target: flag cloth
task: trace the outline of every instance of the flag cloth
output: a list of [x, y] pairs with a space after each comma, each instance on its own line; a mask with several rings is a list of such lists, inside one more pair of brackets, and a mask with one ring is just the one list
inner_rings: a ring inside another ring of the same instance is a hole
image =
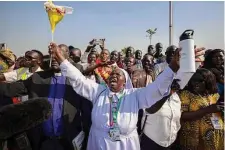
[[52, 1], [47, 1], [49, 2], [45, 2], [44, 5], [45, 8], [47, 13], [48, 13], [49, 21], [50, 21], [51, 29], [52, 33], [54, 33], [56, 26], [63, 18], [65, 14], [72, 14], [73, 10], [73, 8], [72, 7], [62, 6], [58, 6], [53, 4]]

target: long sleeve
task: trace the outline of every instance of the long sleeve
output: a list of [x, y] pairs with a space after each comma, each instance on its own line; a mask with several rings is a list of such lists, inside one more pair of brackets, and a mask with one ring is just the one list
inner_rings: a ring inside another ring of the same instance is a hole
[[[179, 79], [180, 79], [180, 80], [179, 84], [181, 89], [183, 89], [187, 84], [191, 78], [193, 76], [194, 72], [181, 72], [180, 69], [177, 73], [176, 77], [174, 78]], [[195, 64], [196, 67], [196, 71], [198, 69], [200, 64], [196, 63], [196, 66]]]
[[74, 90], [75, 91], [80, 95], [93, 102], [97, 99], [97, 96], [106, 88], [102, 85], [98, 84], [93, 81], [89, 79], [84, 76], [83, 75], [79, 70], [70, 63], [69, 64], [68, 60], [64, 60], [61, 64], [60, 66], [62, 74], [67, 77], [70, 83]]
[[163, 97], [168, 95], [170, 91], [170, 87], [175, 76], [175, 74], [168, 66], [156, 79], [153, 83], [149, 84], [147, 87], [138, 89], [139, 90], [135, 91], [136, 97], [138, 101], [139, 107], [139, 109], [148, 108], [150, 107], [158, 101], [162, 99]]
[[[181, 72], [179, 69], [175, 78], [177, 79], [181, 79], [180, 80], [179, 84], [181, 89], [183, 89], [187, 84], [193, 75], [195, 73], [189, 72]], [[165, 62], [163, 63], [162, 63], [155, 65], [154, 69], [155, 73], [156, 77], [157, 76], [169, 65]], [[197, 64], [196, 62], [196, 71], [199, 66], [198, 62]]]

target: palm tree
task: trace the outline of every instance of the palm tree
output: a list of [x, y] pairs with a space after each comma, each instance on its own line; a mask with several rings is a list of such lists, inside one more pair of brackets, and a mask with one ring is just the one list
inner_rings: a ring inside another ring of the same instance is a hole
[[151, 44], [152, 36], [156, 33], [157, 29], [156, 27], [154, 30], [150, 29], [149, 28], [146, 32], [148, 33], [147, 37], [149, 37], [150, 42], [150, 46]]

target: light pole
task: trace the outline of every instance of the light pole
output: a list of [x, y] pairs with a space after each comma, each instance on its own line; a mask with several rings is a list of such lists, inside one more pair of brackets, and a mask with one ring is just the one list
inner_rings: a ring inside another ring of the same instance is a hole
[[169, 45], [172, 45], [173, 43], [173, 12], [172, 1], [169, 1]]

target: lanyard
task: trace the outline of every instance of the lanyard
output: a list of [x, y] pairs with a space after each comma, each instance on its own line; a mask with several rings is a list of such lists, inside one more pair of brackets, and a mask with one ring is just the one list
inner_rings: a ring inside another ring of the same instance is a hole
[[111, 97], [109, 98], [110, 102], [110, 127], [114, 126], [114, 123], [116, 126], [117, 122], [118, 113], [121, 103], [121, 102], [124, 96], [124, 93], [119, 99], [118, 101], [113, 101], [113, 97]]

